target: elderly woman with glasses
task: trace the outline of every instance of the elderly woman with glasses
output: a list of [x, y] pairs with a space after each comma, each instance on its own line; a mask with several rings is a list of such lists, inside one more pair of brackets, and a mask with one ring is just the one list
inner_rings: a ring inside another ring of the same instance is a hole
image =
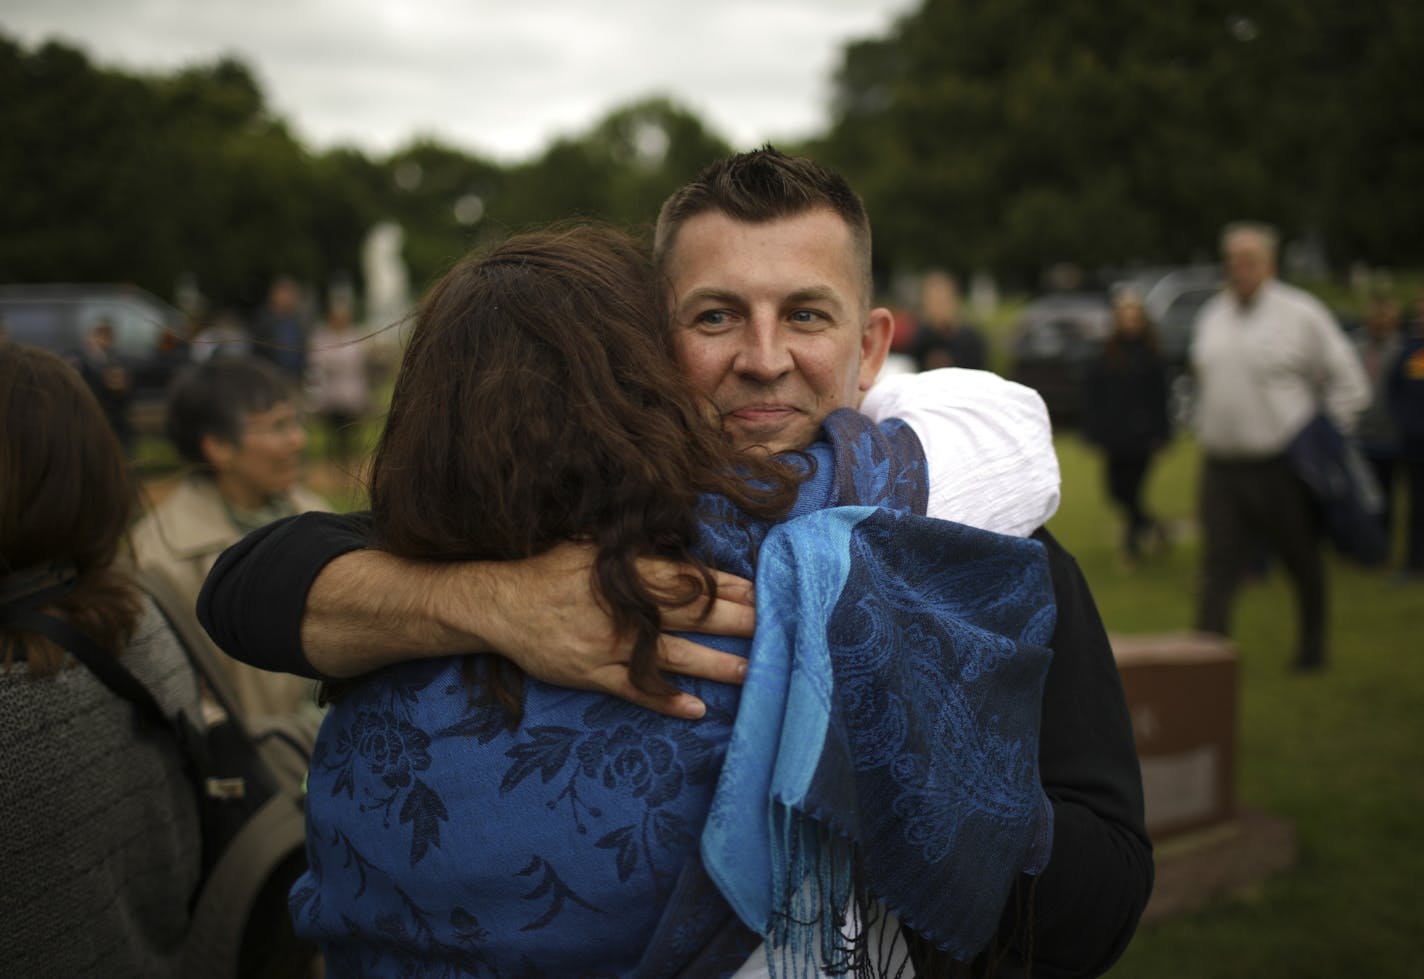
[[[137, 562], [164, 575], [191, 607], [196, 601], [202, 582], [220, 553], [248, 532], [284, 516], [327, 508], [326, 502], [299, 484], [307, 437], [299, 416], [297, 397], [287, 379], [266, 362], [245, 358], [214, 359], [194, 368], [174, 382], [167, 410], [167, 433], [192, 470], [166, 498], [140, 521], [133, 534]], [[309, 683], [299, 678], [260, 671], [224, 657], [243, 709], [250, 717], [288, 714], [313, 701]]]

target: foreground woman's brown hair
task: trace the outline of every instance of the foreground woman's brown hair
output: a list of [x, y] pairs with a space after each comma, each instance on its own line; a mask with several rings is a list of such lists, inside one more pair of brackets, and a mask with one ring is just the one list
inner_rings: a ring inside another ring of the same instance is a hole
[[[69, 620], [103, 648], [116, 654], [123, 650], [138, 623], [141, 607], [137, 591], [116, 564], [124, 550], [133, 497], [127, 465], [119, 442], [95, 398], [76, 371], [56, 355], [24, 345], [0, 341], [0, 578], [58, 561], [71, 563], [78, 579], [72, 591], [56, 599], [48, 608]], [[31, 676], [52, 673], [60, 667], [64, 655], [47, 639], [17, 629], [0, 632], [0, 655], [7, 664], [16, 656], [16, 643], [24, 642]]]
[[[700, 493], [721, 493], [749, 514], [769, 519], [783, 515], [794, 500], [796, 479], [782, 463], [742, 456], [723, 438], [677, 373], [665, 314], [666, 296], [647, 258], [629, 237], [609, 228], [583, 225], [515, 236], [484, 255], [465, 258], [440, 280], [420, 304], [371, 473], [371, 502], [380, 547], [411, 558], [502, 560], [532, 556], [570, 538], [585, 538], [597, 547], [595, 579], [619, 629], [635, 636], [631, 680], [646, 692], [664, 692], [668, 687], [653, 665], [659, 622], [657, 598], [636, 572], [636, 558], [652, 555], [697, 564], [690, 551], [697, 534], [696, 510]], [[517, 712], [518, 674], [507, 660], [492, 656], [490, 673], [496, 696]], [[676, 600], [690, 603], [712, 593], [711, 577], [688, 581]]]

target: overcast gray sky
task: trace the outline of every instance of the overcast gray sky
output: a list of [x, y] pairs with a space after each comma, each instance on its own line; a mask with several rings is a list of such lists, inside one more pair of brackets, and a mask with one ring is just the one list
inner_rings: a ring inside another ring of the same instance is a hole
[[98, 64], [158, 72], [235, 53], [255, 71], [272, 106], [308, 144], [322, 149], [338, 142], [383, 154], [421, 133], [508, 162], [532, 157], [555, 136], [577, 134], [614, 107], [654, 93], [673, 97], [741, 150], [767, 140], [803, 138], [825, 126], [831, 79], [847, 40], [883, 35], [914, 0], [362, 0], [0, 0], [0, 30], [29, 46], [57, 37], [83, 48]]

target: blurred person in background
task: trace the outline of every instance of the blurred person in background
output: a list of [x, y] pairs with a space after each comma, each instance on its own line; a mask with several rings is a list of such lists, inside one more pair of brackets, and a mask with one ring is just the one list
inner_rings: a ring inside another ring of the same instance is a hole
[[164, 326], [155, 347], [156, 359], [168, 376], [172, 376], [192, 361], [192, 357], [189, 338], [178, 328]]
[[296, 280], [281, 275], [272, 282], [266, 303], [255, 319], [252, 332], [257, 355], [273, 363], [294, 383], [299, 383], [305, 370], [307, 326], [303, 312], [301, 291]]
[[1387, 386], [1388, 406], [1400, 437], [1400, 452], [1404, 469], [1408, 514], [1404, 576], [1411, 579], [1424, 578], [1424, 288], [1420, 288], [1416, 304], [1416, 313], [1402, 341], [1400, 350], [1390, 371]]
[[1203, 306], [1196, 323], [1189, 357], [1197, 382], [1197, 429], [1203, 455], [1199, 505], [1203, 541], [1202, 574], [1196, 625], [1202, 630], [1229, 636], [1232, 607], [1244, 572], [1264, 545], [1281, 560], [1292, 580], [1297, 604], [1298, 636], [1294, 667], [1299, 671], [1319, 670], [1326, 664], [1327, 588], [1319, 512], [1307, 486], [1292, 468], [1287, 454], [1293, 440], [1323, 411], [1342, 432], [1349, 433], [1369, 399], [1368, 381], [1342, 330], [1323, 304], [1305, 292], [1275, 278], [1278, 237], [1270, 226], [1249, 222], [1228, 224], [1221, 237], [1226, 287]]
[[109, 319], [101, 319], [89, 331], [72, 361], [96, 398], [127, 455], [133, 449], [134, 430], [128, 415], [132, 394], [132, 385], [129, 373], [114, 352], [114, 327]]
[[910, 353], [920, 371], [949, 367], [984, 369], [986, 365], [985, 341], [979, 329], [964, 317], [960, 292], [955, 277], [943, 270], [935, 269], [926, 273], [922, 279], [915, 331], [911, 344]]
[[1086, 373], [1083, 394], [1083, 435], [1104, 452], [1107, 490], [1126, 518], [1122, 544], [1123, 561], [1130, 567], [1141, 557], [1144, 541], [1165, 543], [1163, 527], [1144, 509], [1143, 488], [1153, 456], [1165, 445], [1170, 435], [1167, 380], [1156, 332], [1148, 318], [1140, 295], [1127, 288], [1114, 295], [1112, 327], [1103, 349]]
[[0, 971], [15, 976], [177, 977], [180, 951], [189, 925], [189, 902], [199, 882], [201, 843], [196, 802], [175, 740], [137, 724], [134, 707], [24, 621], [39, 612], [74, 626], [143, 683], [170, 717], [181, 709], [198, 725], [198, 679], [162, 615], [123, 572], [122, 557], [133, 497], [123, 452], [92, 393], [64, 361], [35, 347], [0, 345], [0, 657], [0, 722], [7, 747], [0, 768], [0, 882]]
[[232, 310], [221, 310], [214, 313], [203, 312], [196, 318], [189, 346], [189, 356], [194, 363], [203, 363], [210, 360], [249, 356], [252, 352], [253, 342], [239, 315]]
[[[204, 579], [219, 554], [246, 533], [282, 517], [327, 507], [326, 502], [300, 485], [303, 452], [307, 439], [291, 384], [271, 364], [251, 358], [219, 358], [191, 368], [174, 381], [167, 408], [166, 432], [182, 457], [195, 468], [159, 505], [141, 519], [133, 532], [137, 563], [165, 576], [191, 608], [195, 603]], [[299, 678], [263, 672], [222, 656], [245, 713], [254, 717], [300, 712], [313, 702], [311, 685]]]
[[310, 338], [308, 353], [309, 408], [320, 416], [328, 433], [331, 459], [339, 463], [350, 461], [359, 434], [358, 426], [369, 411], [371, 399], [368, 358], [369, 344], [353, 330], [351, 304], [346, 301], [332, 301], [324, 322], [314, 330]]
[[1382, 507], [1378, 516], [1386, 537], [1392, 540], [1396, 502], [1396, 473], [1401, 453], [1398, 428], [1389, 409], [1387, 385], [1402, 348], [1400, 304], [1389, 294], [1375, 294], [1368, 300], [1363, 328], [1352, 339], [1370, 385], [1371, 401], [1359, 418], [1356, 435], [1361, 452], [1373, 471], [1381, 493]]

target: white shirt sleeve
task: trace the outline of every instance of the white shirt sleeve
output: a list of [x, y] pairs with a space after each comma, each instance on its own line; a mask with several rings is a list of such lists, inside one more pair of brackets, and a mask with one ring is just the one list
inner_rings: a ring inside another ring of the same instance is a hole
[[1024, 537], [1042, 525], [1055, 513], [1060, 499], [1060, 475], [1047, 409], [1037, 392], [987, 371], [948, 368], [885, 377], [866, 393], [860, 410], [877, 423], [893, 417], [905, 421], [918, 436], [927, 458], [929, 473], [928, 515], [1003, 534]]
[[1342, 431], [1348, 434], [1355, 431], [1360, 415], [1369, 405], [1371, 400], [1370, 382], [1359, 356], [1332, 315], [1323, 304], [1316, 302], [1317, 311], [1314, 324], [1321, 348], [1322, 398], [1327, 412]]

